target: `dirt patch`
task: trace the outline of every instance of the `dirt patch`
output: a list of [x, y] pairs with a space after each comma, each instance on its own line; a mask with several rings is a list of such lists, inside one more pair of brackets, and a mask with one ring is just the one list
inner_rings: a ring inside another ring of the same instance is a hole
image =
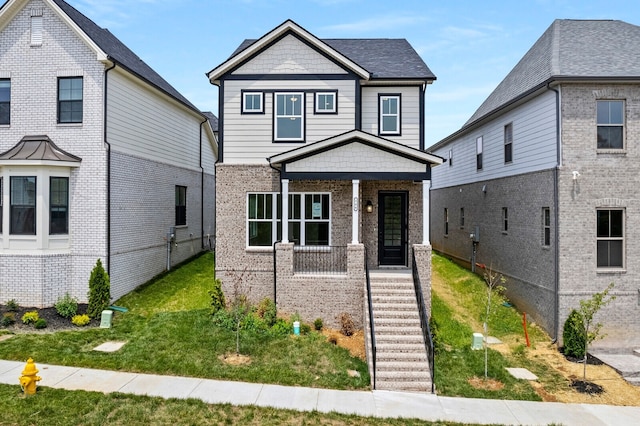
[[365, 342], [363, 330], [357, 330], [352, 336], [345, 336], [338, 330], [326, 328], [323, 328], [322, 333], [327, 339], [331, 343], [335, 344], [348, 350], [352, 356], [357, 357], [366, 361]]
[[471, 377], [473, 378], [468, 379], [469, 384], [475, 388], [485, 390], [492, 391], [496, 391], [500, 390], [504, 388], [504, 384], [498, 380], [487, 378]]
[[[66, 330], [74, 330], [89, 327], [96, 327], [100, 325], [100, 320], [91, 320], [87, 326], [83, 327], [79, 327], [73, 324], [70, 319], [65, 318], [59, 315], [54, 307], [45, 308], [25, 307], [18, 307], [15, 312], [11, 312], [8, 307], [4, 305], [0, 305], [0, 320], [5, 313], [12, 313], [16, 323], [4, 327], [0, 325], [0, 331], [7, 331], [11, 333], [48, 333]], [[33, 325], [23, 324], [21, 319], [24, 314], [33, 311], [38, 311], [38, 318], [44, 318], [47, 323], [47, 327], [42, 329], [35, 329]], [[78, 314], [85, 314], [87, 309], [88, 304], [78, 304]]]
[[251, 357], [247, 355], [238, 354], [232, 353], [234, 354], [227, 354], [221, 355], [217, 358], [228, 365], [238, 366], [247, 365], [251, 364]]

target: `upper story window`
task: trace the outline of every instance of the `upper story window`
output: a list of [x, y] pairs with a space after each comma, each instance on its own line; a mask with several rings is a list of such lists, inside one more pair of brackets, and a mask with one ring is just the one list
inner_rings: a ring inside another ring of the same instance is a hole
[[401, 124], [400, 115], [400, 95], [389, 95], [379, 94], [379, 135], [400, 135], [400, 122]]
[[14, 235], [36, 235], [36, 176], [10, 176], [10, 233]]
[[476, 160], [477, 170], [481, 170], [483, 167], [483, 138], [484, 137], [480, 136], [476, 138]]
[[11, 79], [0, 79], [0, 125], [6, 125], [10, 124], [10, 114], [11, 92]]
[[624, 264], [624, 210], [620, 209], [599, 209], [597, 212], [597, 268], [622, 268]]
[[275, 97], [274, 132], [276, 141], [304, 141], [304, 93], [275, 93]]
[[621, 100], [601, 100], [597, 102], [597, 149], [622, 149], [624, 138], [624, 102]]
[[324, 113], [337, 113], [337, 109], [336, 92], [319, 92], [315, 94], [315, 113], [319, 114]]
[[30, 36], [30, 46], [41, 46], [43, 42], [43, 10], [40, 8], [31, 9]]
[[183, 186], [175, 185], [175, 226], [183, 226], [187, 224], [186, 210], [187, 202], [187, 187]]
[[82, 123], [83, 119], [83, 77], [62, 77], [58, 79], [58, 123]]
[[510, 123], [504, 126], [504, 163], [511, 163], [513, 158], [513, 125], [514, 124]]
[[448, 159], [449, 167], [453, 166], [452, 165], [453, 157], [452, 149], [450, 149], [448, 155]]
[[69, 177], [50, 177], [50, 190], [49, 205], [50, 212], [49, 232], [51, 235], [60, 234], [68, 234], [69, 204]]
[[260, 114], [264, 112], [264, 100], [262, 92], [242, 92], [242, 113], [255, 113]]

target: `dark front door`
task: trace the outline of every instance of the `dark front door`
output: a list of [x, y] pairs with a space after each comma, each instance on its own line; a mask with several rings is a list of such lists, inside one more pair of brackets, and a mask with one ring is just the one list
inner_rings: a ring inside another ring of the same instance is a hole
[[378, 241], [379, 265], [406, 265], [407, 241], [407, 193], [401, 192], [392, 192], [382, 193], [379, 193], [379, 234]]

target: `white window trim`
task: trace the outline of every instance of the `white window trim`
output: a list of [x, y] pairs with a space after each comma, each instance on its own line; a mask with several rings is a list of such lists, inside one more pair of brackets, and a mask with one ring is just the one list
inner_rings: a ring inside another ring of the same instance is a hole
[[[379, 101], [379, 135], [401, 135], [401, 95], [390, 95], [380, 94]], [[383, 106], [383, 102], [388, 99], [397, 99], [397, 114], [384, 114]], [[385, 131], [383, 125], [385, 117], [395, 117], [396, 121], [396, 130], [390, 131]]]
[[[329, 114], [337, 112], [337, 96], [336, 92], [315, 92], [315, 114]], [[319, 99], [320, 96], [332, 96], [333, 100], [331, 108], [321, 108], [321, 105]]]
[[[280, 142], [299, 142], [305, 140], [305, 96], [304, 92], [275, 92], [273, 102], [274, 140]], [[300, 138], [284, 138], [278, 137], [278, 118], [300, 118]], [[300, 115], [289, 114], [277, 115], [277, 100], [278, 96], [300, 96], [301, 106]]]
[[[242, 92], [242, 113], [255, 114], [264, 113], [264, 96], [263, 92]], [[246, 97], [249, 96], [255, 96], [259, 96], [259, 108], [253, 109], [247, 108], [247, 104]]]

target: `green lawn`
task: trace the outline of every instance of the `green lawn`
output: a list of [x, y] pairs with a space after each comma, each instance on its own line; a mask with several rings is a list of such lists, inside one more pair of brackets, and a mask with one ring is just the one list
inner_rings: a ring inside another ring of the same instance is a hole
[[[208, 253], [177, 268], [119, 300], [115, 304], [130, 309], [125, 313], [115, 312], [112, 327], [108, 329], [94, 328], [43, 334], [20, 334], [0, 343], [0, 359], [24, 361], [31, 356], [37, 363], [43, 363], [125, 371], [301, 386], [340, 389], [369, 389], [369, 377], [367, 365], [362, 359], [351, 357], [347, 350], [327, 342], [321, 334], [315, 333], [296, 337], [290, 336], [275, 337], [259, 332], [241, 332], [240, 352], [251, 357], [251, 365], [233, 366], [221, 361], [220, 356], [235, 352], [235, 332], [214, 326], [208, 307], [209, 301], [208, 291], [213, 286], [213, 255]], [[93, 348], [107, 341], [127, 341], [126, 345], [116, 353], [95, 352]], [[349, 377], [347, 370], [357, 370], [361, 377]]]

